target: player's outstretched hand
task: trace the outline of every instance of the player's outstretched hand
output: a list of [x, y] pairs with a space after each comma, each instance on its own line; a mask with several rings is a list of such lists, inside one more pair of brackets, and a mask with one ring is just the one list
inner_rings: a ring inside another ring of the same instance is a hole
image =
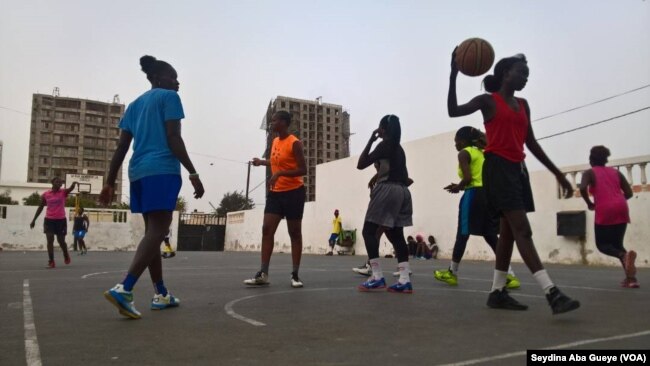
[[190, 177], [190, 181], [194, 189], [194, 198], [197, 199], [201, 198], [204, 195], [205, 191], [202, 183], [199, 177], [197, 176], [195, 177]]
[[453, 51], [452, 53], [451, 60], [451, 69], [452, 73], [458, 73], [458, 67], [455, 60], [456, 56], [456, 52], [458, 47], [456, 46]]
[[106, 184], [103, 188], [99, 196], [99, 203], [103, 205], [103, 206], [107, 206], [112, 202], [114, 194], [114, 188], [110, 185]]

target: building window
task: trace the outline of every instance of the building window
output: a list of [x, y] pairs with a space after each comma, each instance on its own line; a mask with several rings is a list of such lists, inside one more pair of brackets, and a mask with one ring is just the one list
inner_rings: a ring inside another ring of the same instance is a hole
[[284, 101], [282, 101], [281, 104], [281, 108], [285, 108], [285, 104], [286, 105]]
[[326, 145], [328, 150], [329, 149], [331, 148], [330, 145], [329, 141]]
[[339, 128], [337, 127], [335, 127], [335, 132], [339, 132]]
[[327, 152], [326, 154], [327, 158], [330, 158], [330, 152]]
[[339, 123], [339, 119], [337, 118], [335, 118], [335, 124], [338, 124]]
[[336, 117], [337, 115], [338, 117], [339, 112], [337, 109], [335, 112]]
[[339, 140], [339, 136], [337, 134], [335, 137], [335, 141], [338, 141]]
[[330, 132], [330, 128], [328, 125], [326, 129], [327, 129], [327, 132]]
[[339, 144], [335, 144], [335, 149], [339, 150], [337, 149], [339, 149]]
[[326, 110], [328, 115], [329, 113], [330, 115], [330, 108], [328, 108]]
[[327, 141], [328, 140], [330, 140], [330, 136], [328, 133], [326, 136]]
[[339, 153], [337, 153], [339, 152], [335, 153], [335, 158], [338, 159], [339, 159]]

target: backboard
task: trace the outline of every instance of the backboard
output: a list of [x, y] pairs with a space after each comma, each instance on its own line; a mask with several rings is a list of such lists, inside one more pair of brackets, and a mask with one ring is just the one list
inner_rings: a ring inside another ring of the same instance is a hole
[[98, 175], [76, 174], [65, 174], [65, 188], [69, 187], [76, 180], [79, 184], [75, 188], [74, 193], [89, 193], [95, 195], [100, 194], [103, 187], [103, 176]]

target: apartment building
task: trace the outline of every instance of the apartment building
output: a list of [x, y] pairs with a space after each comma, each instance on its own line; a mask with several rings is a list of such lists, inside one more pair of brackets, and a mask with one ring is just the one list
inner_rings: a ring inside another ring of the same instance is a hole
[[[28, 166], [28, 182], [48, 183], [54, 175], [65, 179], [65, 174], [80, 174], [97, 175], [106, 178], [109, 169], [110, 161], [117, 146], [120, 132], [118, 125], [126, 107], [115, 98], [113, 103], [74, 98], [62, 97], [56, 95], [34, 94], [32, 104], [31, 127]], [[122, 191], [122, 173], [120, 169], [116, 183], [116, 197], [120, 199]]]

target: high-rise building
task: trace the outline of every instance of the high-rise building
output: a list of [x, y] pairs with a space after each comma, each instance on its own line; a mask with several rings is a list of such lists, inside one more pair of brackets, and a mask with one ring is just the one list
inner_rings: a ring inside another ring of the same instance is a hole
[[277, 111], [284, 110], [292, 114], [292, 122], [289, 130], [303, 142], [307, 172], [304, 180], [307, 201], [314, 201], [316, 197], [316, 165], [343, 158], [349, 157], [350, 115], [341, 105], [323, 103], [320, 97], [315, 100], [308, 100], [279, 96], [270, 102], [261, 128], [267, 130], [266, 156], [268, 156], [274, 135], [270, 129], [271, 116]]
[[[48, 183], [55, 175], [65, 180], [65, 174], [85, 174], [102, 176], [105, 181], [113, 154], [116, 149], [120, 133], [118, 125], [126, 107], [115, 98], [113, 103], [74, 98], [60, 97], [55, 93], [54, 95], [34, 94], [32, 104], [31, 127], [28, 168], [28, 182], [37, 182]], [[120, 200], [122, 189], [122, 176], [120, 168], [116, 183], [116, 197]]]

